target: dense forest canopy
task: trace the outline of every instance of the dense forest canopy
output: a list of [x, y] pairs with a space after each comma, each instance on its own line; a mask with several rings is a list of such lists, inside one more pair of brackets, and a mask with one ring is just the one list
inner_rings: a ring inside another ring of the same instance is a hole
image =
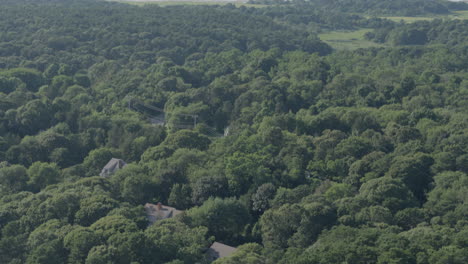
[[368, 38], [378, 42], [389, 42], [395, 45], [414, 45], [437, 44], [443, 44], [447, 46], [456, 46], [460, 44], [468, 43], [468, 37], [466, 33], [468, 30], [468, 20], [447, 20], [438, 19], [431, 21], [418, 21], [412, 24], [398, 25], [393, 24], [375, 29], [375, 30], [367, 35]]
[[[467, 20], [443, 18], [412, 23], [394, 22], [368, 14], [440, 14], [464, 9], [464, 4], [417, 0], [397, 1], [319, 1], [272, 4], [262, 8], [229, 5], [209, 6], [138, 6], [102, 1], [5, 0], [0, 3], [0, 263], [142, 263], [211, 263], [207, 250], [214, 241], [238, 248], [230, 256], [218, 259], [213, 263], [419, 263], [467, 263], [468, 231], [468, 35]], [[333, 30], [354, 30], [367, 28], [366, 38], [386, 45], [380, 48], [334, 50], [317, 36], [319, 32]], [[161, 203], [177, 209], [180, 214], [149, 225], [145, 203]], [[112, 158], [121, 159], [121, 168], [104, 177], [99, 174]]]
[[249, 3], [265, 4], [272, 5], [292, 5], [311, 6], [318, 9], [339, 11], [343, 12], [385, 15], [418, 16], [418, 15], [435, 14], [446, 14], [453, 10], [468, 10], [468, 4], [464, 2], [453, 2], [441, 0], [357, 0], [293, 0], [289, 1], [279, 0], [250, 0]]

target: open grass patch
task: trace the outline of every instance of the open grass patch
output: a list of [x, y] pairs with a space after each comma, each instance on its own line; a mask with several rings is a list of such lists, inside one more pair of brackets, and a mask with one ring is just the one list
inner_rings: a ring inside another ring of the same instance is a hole
[[456, 11], [451, 15], [450, 16], [451, 18], [462, 19], [468, 19], [468, 11]]
[[380, 47], [386, 46], [385, 45], [366, 40], [364, 36], [366, 33], [372, 31], [372, 29], [361, 29], [353, 31], [332, 31], [324, 33], [318, 35], [320, 39], [328, 44], [332, 47], [337, 50], [353, 50], [361, 48]]
[[380, 17], [383, 18], [388, 19], [393, 21], [396, 22], [404, 21], [406, 23], [412, 23], [418, 21], [427, 21], [432, 20], [439, 17], [413, 17], [395, 16], [390, 16], [388, 17]]
[[468, 19], [468, 11], [454, 11], [454, 12], [448, 15], [428, 16], [415, 17], [397, 16], [385, 16], [380, 18], [383, 18], [388, 19], [397, 22], [403, 21], [407, 23], [412, 23], [418, 21], [427, 21], [435, 19]]

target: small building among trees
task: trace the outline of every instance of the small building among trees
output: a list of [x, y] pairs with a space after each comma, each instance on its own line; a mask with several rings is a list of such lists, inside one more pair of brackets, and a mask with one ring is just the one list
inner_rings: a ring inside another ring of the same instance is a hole
[[214, 242], [210, 247], [207, 252], [208, 257], [210, 261], [213, 261], [219, 258], [230, 256], [231, 254], [237, 250], [237, 248], [226, 245], [218, 242]]
[[105, 165], [100, 174], [101, 177], [108, 177], [113, 174], [117, 171], [125, 167], [127, 164], [126, 162], [120, 159], [113, 158]]
[[155, 205], [155, 204], [146, 203], [144, 207], [147, 215], [148, 220], [150, 223], [150, 225], [159, 220], [170, 218], [175, 216], [183, 212], [183, 211], [175, 209], [175, 208], [163, 205], [159, 201], [159, 203]]

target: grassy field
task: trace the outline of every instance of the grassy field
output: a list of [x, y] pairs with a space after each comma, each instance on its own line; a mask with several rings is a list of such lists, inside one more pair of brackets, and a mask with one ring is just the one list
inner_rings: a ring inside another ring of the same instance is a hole
[[432, 20], [438, 18], [442, 19], [446, 18], [453, 19], [468, 19], [468, 11], [456, 11], [449, 15], [444, 16], [440, 16], [422, 17], [399, 17], [385, 16], [380, 18], [384, 18], [397, 22], [403, 21], [407, 23], [412, 23], [417, 21], [426, 20]]
[[149, 4], [154, 4], [162, 6], [184, 5], [220, 5], [233, 4], [238, 7], [243, 6], [250, 7], [254, 7], [259, 8], [267, 6], [265, 5], [254, 4], [250, 4], [239, 2], [226, 2], [213, 0], [211, 1], [195, 1], [197, 0], [191, 1], [134, 1], [116, 0], [116, 2], [118, 2], [135, 5], [142, 6]]
[[398, 22], [403, 21], [407, 23], [412, 23], [417, 21], [426, 20], [432, 20], [436, 18], [437, 17], [380, 17], [383, 18], [388, 19], [394, 21], [394, 22]]
[[352, 50], [360, 48], [381, 47], [385, 46], [383, 44], [375, 43], [371, 41], [365, 40], [364, 34], [372, 30], [370, 29], [362, 29], [354, 31], [334, 31], [323, 33], [318, 35], [321, 40], [325, 42], [331, 46], [335, 49], [340, 50]]
[[[328, 44], [336, 50], [354, 50], [360, 48], [381, 47], [385, 47], [385, 44], [381, 44], [366, 40], [363, 35], [372, 29], [360, 29], [353, 31], [333, 31], [322, 33], [318, 35], [320, 39]], [[180, 1], [176, 0], [168, 1], [143, 1], [109, 0], [110, 1], [116, 1], [129, 4], [141, 6], [148, 4], [154, 4], [162, 6], [179, 5], [224, 5], [230, 3], [238, 6], [254, 7], [259, 8], [267, 6], [267, 5], [248, 4], [240, 2], [225, 2], [214, 0], [206, 0]], [[468, 11], [458, 11], [446, 16], [420, 17], [390, 17], [392, 16], [381, 17], [397, 22], [403, 21], [407, 23], [411, 23], [423, 20], [432, 20], [438, 18], [464, 19], [468, 19]]]
[[[368, 41], [364, 38], [364, 34], [373, 30], [369, 29], [361, 29], [354, 31], [334, 31], [323, 33], [318, 35], [320, 39], [328, 44], [337, 50], [352, 50], [360, 48], [379, 47], [383, 47], [386, 45]], [[437, 18], [446, 19], [468, 19], [468, 11], [458, 11], [446, 16], [422, 17], [383, 17], [391, 20], [397, 22], [403, 21], [407, 23], [412, 23], [417, 21], [426, 20], [432, 20]]]
[[451, 18], [466, 19], [468, 19], [468, 11], [457, 11], [452, 15], [450, 15]]

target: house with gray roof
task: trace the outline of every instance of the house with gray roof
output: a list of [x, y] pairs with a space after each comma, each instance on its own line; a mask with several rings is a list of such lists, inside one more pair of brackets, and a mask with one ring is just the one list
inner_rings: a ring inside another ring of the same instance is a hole
[[113, 158], [105, 165], [100, 174], [101, 177], [108, 177], [113, 174], [117, 171], [125, 167], [127, 164], [126, 162], [120, 159]]
[[155, 204], [146, 203], [144, 207], [145, 210], [147, 215], [148, 220], [150, 223], [150, 225], [159, 220], [170, 218], [175, 216], [183, 212], [183, 211], [175, 209], [175, 208], [163, 205], [161, 203]]
[[208, 257], [209, 261], [213, 261], [219, 258], [221, 258], [229, 256], [238, 249], [218, 242], [214, 242], [210, 247], [207, 252]]

